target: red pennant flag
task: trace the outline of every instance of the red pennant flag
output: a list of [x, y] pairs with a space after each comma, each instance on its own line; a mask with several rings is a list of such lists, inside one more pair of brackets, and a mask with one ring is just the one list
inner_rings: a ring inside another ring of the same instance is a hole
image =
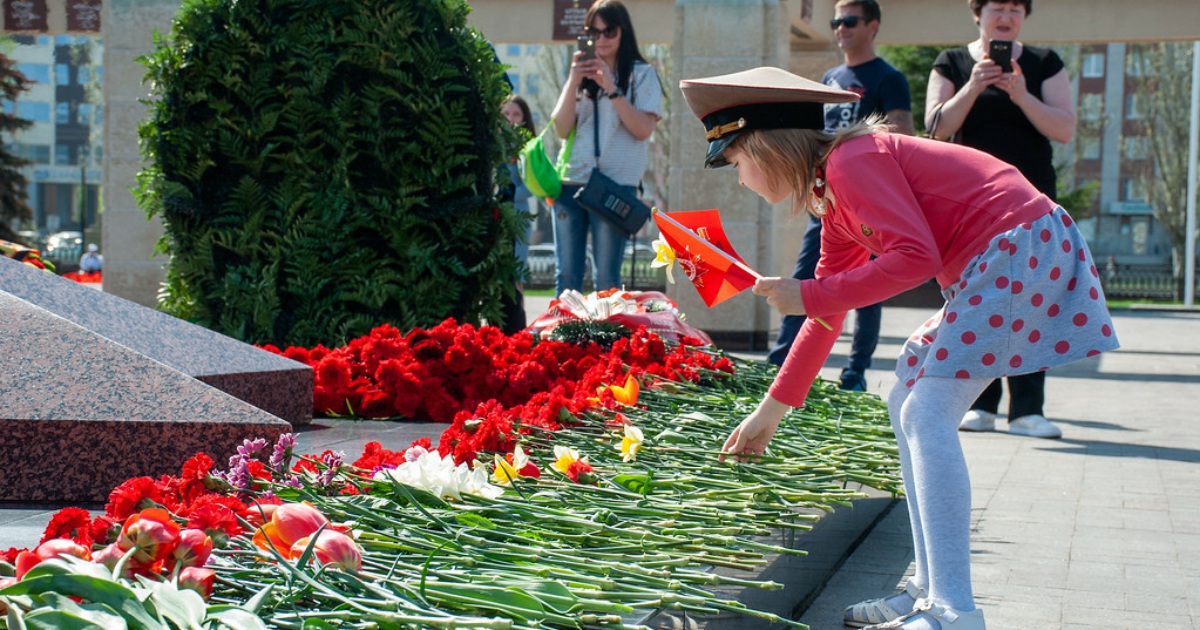
[[732, 247], [723, 229], [718, 209], [678, 212], [669, 214], [655, 210], [654, 217], [662, 236], [674, 251], [676, 259], [707, 305], [711, 307], [751, 287], [761, 275], [748, 266]]

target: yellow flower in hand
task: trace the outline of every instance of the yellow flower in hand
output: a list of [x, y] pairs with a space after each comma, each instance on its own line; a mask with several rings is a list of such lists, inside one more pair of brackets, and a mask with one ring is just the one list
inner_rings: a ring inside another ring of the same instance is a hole
[[622, 458], [624, 462], [629, 462], [634, 461], [644, 442], [644, 436], [642, 431], [638, 428], [632, 425], [626, 425], [624, 428], [624, 437], [620, 446], [618, 447], [621, 452]]
[[672, 271], [676, 257], [674, 250], [669, 244], [662, 235], [651, 243], [652, 247], [656, 253], [656, 257], [651, 263], [651, 268], [665, 267], [668, 281], [673, 284], [674, 282]]

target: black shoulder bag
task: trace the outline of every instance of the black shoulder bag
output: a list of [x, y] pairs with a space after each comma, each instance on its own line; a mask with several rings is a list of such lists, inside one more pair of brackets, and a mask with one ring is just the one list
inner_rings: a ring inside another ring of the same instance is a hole
[[600, 156], [598, 115], [599, 111], [598, 91], [593, 98], [594, 110], [593, 114], [595, 139], [594, 153], [596, 160], [596, 164], [586, 184], [573, 196], [579, 205], [609, 221], [625, 232], [628, 236], [633, 237], [651, 216], [651, 209], [642, 202], [635, 193], [631, 193], [607, 176], [600, 172], [598, 165]]

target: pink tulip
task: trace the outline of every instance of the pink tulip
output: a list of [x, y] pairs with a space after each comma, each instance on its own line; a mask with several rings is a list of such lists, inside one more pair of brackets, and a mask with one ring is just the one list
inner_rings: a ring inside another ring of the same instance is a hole
[[27, 572], [43, 560], [36, 553], [26, 550], [18, 553], [15, 561], [16, 577], [18, 580], [22, 579]]
[[177, 544], [168, 558], [168, 569], [175, 566], [186, 567], [201, 567], [206, 563], [212, 552], [214, 544], [212, 538], [205, 532], [199, 529], [189, 528], [181, 531]]
[[290, 551], [297, 540], [310, 536], [324, 526], [330, 525], [328, 519], [312, 505], [307, 503], [289, 503], [277, 507], [271, 515], [269, 522], [255, 532], [253, 542], [259, 547], [265, 550], [273, 546], [286, 557], [291, 558]]
[[72, 556], [87, 560], [91, 559], [90, 551], [72, 540], [64, 538], [58, 538], [46, 541], [37, 547], [34, 552], [41, 560], [47, 560], [58, 557], [67, 556]]
[[[350, 537], [343, 533], [326, 529], [319, 534], [313, 548], [313, 554], [321, 564], [353, 572], [361, 571], [362, 563], [362, 554], [357, 544]], [[301, 555], [310, 543], [312, 537], [305, 537], [295, 542], [291, 549], [291, 557], [295, 558]]]
[[[14, 577], [0, 577], [0, 590], [17, 583], [18, 579]], [[0, 602], [0, 615], [7, 615], [8, 609], [6, 605], [2, 602]]]
[[211, 595], [214, 587], [215, 573], [212, 569], [191, 566], [181, 570], [178, 577], [178, 585], [181, 589], [185, 588], [194, 590], [199, 593], [207, 601]]
[[180, 528], [167, 511], [159, 508], [148, 508], [132, 516], [125, 522], [118, 543], [121, 550], [138, 549], [130, 560], [137, 565], [149, 566], [162, 560], [170, 554], [179, 538]]
[[124, 555], [126, 551], [122, 551], [117, 543], [112, 543], [93, 555], [93, 560], [98, 563], [103, 565], [110, 569], [114, 569], [116, 565]]

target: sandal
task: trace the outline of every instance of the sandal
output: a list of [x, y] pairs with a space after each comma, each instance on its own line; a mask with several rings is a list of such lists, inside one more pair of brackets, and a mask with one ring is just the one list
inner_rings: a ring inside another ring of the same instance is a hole
[[[909, 623], [922, 618], [934, 621], [940, 630], [986, 630], [983, 611], [979, 608], [969, 611], [960, 611], [936, 604], [926, 597], [918, 601], [914, 610], [903, 616], [881, 624], [869, 626], [865, 630], [902, 630], [907, 627], [912, 627]], [[927, 623], [919, 626], [923, 628], [931, 626]]]
[[902, 593], [907, 593], [915, 602], [926, 596], [922, 589], [918, 589], [910, 579], [905, 585], [904, 589], [888, 597], [868, 600], [854, 604], [846, 608], [844, 614], [844, 625], [855, 628], [861, 628], [875, 624], [885, 623], [909, 614], [911, 610], [898, 611], [888, 604], [888, 600]]

